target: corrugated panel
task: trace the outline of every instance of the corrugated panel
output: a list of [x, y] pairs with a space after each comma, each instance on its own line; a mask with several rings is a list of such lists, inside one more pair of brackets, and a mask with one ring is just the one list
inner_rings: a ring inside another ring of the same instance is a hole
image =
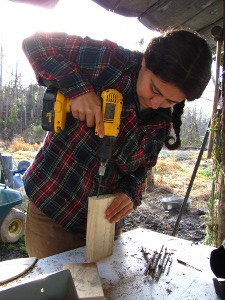
[[175, 0], [173, 1], [165, 1], [160, 5], [158, 4], [146, 13], [140, 20], [146, 27], [157, 30], [166, 30], [168, 27], [177, 28], [181, 27], [185, 29], [189, 29], [193, 31], [197, 31], [205, 37], [213, 51], [215, 50], [216, 44], [211, 34], [211, 29], [216, 25], [223, 26], [223, 0], [206, 1], [202, 0], [190, 1], [179, 1]]
[[217, 25], [223, 27], [223, 0], [150, 0], [92, 0], [106, 9], [125, 16], [137, 17], [141, 23], [151, 30], [163, 31], [171, 27], [174, 28], [180, 28], [189, 29], [193, 31], [197, 31], [205, 37], [213, 51], [216, 49], [216, 44], [211, 34], [211, 29]]
[[155, 0], [91, 0], [93, 1], [107, 10], [111, 11], [124, 16], [131, 17], [138, 17], [143, 14], [146, 10], [154, 6], [157, 1]]

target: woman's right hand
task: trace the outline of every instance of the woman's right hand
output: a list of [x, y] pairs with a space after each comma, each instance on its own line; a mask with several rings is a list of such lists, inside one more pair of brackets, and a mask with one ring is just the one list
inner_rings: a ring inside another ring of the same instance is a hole
[[81, 121], [86, 121], [86, 123], [88, 127], [92, 127], [96, 124], [98, 128], [99, 136], [101, 139], [104, 135], [104, 131], [102, 114], [101, 107], [101, 102], [99, 98], [95, 92], [90, 92], [83, 95], [79, 96], [75, 98], [70, 98], [70, 104], [71, 110], [73, 117], [80, 120]]

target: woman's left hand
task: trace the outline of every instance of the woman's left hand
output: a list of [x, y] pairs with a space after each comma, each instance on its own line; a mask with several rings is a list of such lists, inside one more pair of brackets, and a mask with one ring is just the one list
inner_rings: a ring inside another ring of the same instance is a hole
[[128, 215], [134, 210], [133, 203], [129, 197], [125, 194], [121, 193], [117, 195], [106, 211], [106, 218], [110, 223], [117, 222]]

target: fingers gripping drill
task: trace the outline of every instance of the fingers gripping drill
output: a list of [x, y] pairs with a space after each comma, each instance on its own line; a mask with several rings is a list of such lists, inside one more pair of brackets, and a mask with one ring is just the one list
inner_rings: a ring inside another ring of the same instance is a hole
[[[99, 175], [100, 177], [98, 190], [97, 197], [99, 196], [102, 177], [104, 176], [107, 164], [110, 159], [112, 155], [112, 150], [120, 129], [120, 116], [122, 111], [123, 99], [122, 94], [116, 90], [112, 89], [107, 90], [102, 92], [101, 96], [102, 102], [102, 110], [104, 129], [104, 137], [99, 139], [99, 147], [98, 151], [99, 163]], [[42, 128], [47, 131], [52, 131], [58, 133], [65, 128], [66, 118], [67, 113], [70, 112], [70, 103], [69, 99], [64, 96], [60, 91], [54, 88], [47, 88], [45, 92], [43, 100], [42, 123]], [[98, 135], [98, 129], [96, 125], [95, 134]]]

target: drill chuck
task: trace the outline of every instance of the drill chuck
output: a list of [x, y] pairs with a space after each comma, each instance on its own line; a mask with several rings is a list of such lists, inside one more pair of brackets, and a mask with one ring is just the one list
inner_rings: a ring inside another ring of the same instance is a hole
[[100, 176], [104, 176], [106, 168], [106, 164], [108, 163], [104, 163], [100, 162], [99, 170], [99, 174]]
[[116, 140], [116, 137], [108, 136], [104, 136], [103, 138], [99, 138], [99, 143], [98, 154], [100, 166], [99, 169], [99, 175], [104, 176], [105, 172], [106, 166], [112, 155], [112, 151], [114, 144]]

